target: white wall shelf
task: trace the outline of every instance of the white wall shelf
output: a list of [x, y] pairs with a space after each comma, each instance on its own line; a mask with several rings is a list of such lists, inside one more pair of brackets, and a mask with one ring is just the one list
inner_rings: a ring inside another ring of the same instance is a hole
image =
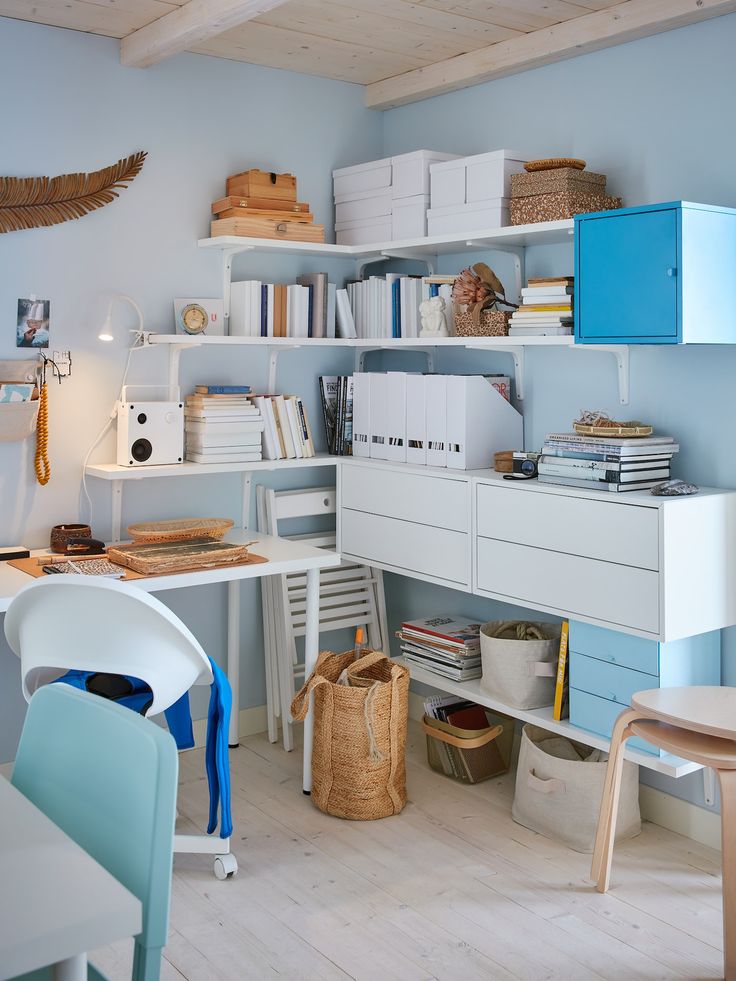
[[[410, 670], [412, 680], [446, 693], [458, 695], [491, 709], [538, 726], [546, 731], [553, 732], [588, 746], [606, 751], [610, 749], [610, 740], [574, 726], [568, 720], [556, 721], [552, 718], [552, 707], [528, 710], [511, 707], [489, 695], [481, 686], [479, 680], [459, 682], [438, 675], [398, 656], [396, 661], [407, 666]], [[657, 756], [626, 748], [625, 757], [647, 769], [653, 770], [674, 778], [678, 778], [701, 769], [701, 765], [671, 755]]]

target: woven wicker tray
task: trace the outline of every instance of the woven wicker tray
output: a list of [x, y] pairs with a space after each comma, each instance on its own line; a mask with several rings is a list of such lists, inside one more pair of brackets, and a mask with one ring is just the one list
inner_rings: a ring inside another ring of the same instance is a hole
[[242, 563], [248, 558], [248, 546], [222, 542], [209, 538], [199, 538], [178, 542], [156, 543], [148, 542], [108, 547], [108, 557], [111, 562], [128, 567], [142, 574], [156, 574], [216, 568]]
[[138, 523], [128, 526], [127, 530], [130, 537], [137, 543], [148, 542], [172, 542], [205, 537], [213, 539], [221, 539], [234, 524], [233, 520], [224, 518], [190, 518]]
[[586, 425], [579, 423], [573, 423], [573, 427], [578, 434], [595, 437], [606, 437], [627, 438], [646, 437], [651, 435], [653, 431], [653, 427], [644, 425], [612, 426], [598, 426]]

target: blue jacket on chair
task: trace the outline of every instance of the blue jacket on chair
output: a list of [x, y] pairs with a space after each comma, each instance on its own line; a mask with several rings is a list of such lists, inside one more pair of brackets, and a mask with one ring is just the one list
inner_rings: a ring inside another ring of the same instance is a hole
[[[210, 835], [217, 829], [219, 809], [220, 838], [229, 838], [232, 832], [231, 802], [228, 735], [232, 701], [231, 689], [225, 674], [213, 660], [209, 658], [213, 676], [208, 713], [205, 757], [210, 799], [209, 818], [207, 831]], [[55, 680], [114, 700], [144, 716], [152, 701], [152, 691], [145, 682], [132, 676], [104, 675], [94, 672], [72, 670]], [[192, 748], [194, 744], [193, 730], [188, 692], [186, 692], [164, 712], [169, 730], [179, 750]]]

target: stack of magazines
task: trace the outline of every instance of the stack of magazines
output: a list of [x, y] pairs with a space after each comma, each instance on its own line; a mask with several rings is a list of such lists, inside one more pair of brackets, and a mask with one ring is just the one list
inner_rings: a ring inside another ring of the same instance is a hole
[[671, 458], [680, 449], [671, 436], [655, 436], [635, 438], [614, 438], [585, 436], [574, 433], [551, 433], [546, 436], [538, 466], [539, 482], [617, 492], [624, 492], [648, 489], [671, 478]]
[[401, 649], [406, 660], [444, 677], [459, 681], [481, 678], [480, 625], [467, 619], [450, 616], [436, 616], [422, 619], [403, 622], [397, 636], [401, 642]]

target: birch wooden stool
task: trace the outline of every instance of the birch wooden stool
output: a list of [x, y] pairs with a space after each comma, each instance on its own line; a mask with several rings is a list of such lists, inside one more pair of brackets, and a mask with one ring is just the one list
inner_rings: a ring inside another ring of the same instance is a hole
[[591, 877], [596, 881], [598, 892], [605, 893], [609, 885], [625, 741], [632, 736], [637, 736], [666, 751], [712, 768], [717, 772], [721, 793], [722, 873], [724, 936], [724, 981], [736, 981], [736, 817], [736, 688], [709, 686], [691, 686], [656, 689], [639, 692], [632, 697], [631, 707], [619, 715], [614, 728], [592, 863]]

